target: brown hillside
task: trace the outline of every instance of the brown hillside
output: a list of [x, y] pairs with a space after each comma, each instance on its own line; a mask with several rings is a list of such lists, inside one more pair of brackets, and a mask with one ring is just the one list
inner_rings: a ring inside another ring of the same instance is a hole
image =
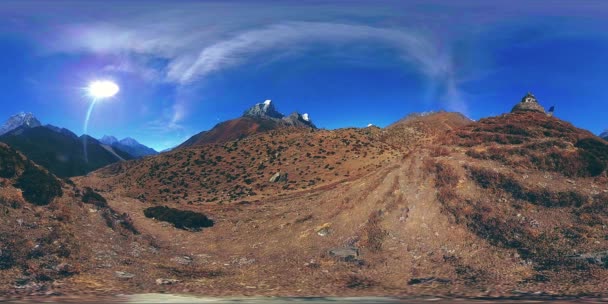
[[104, 268], [125, 269], [131, 259], [145, 258], [151, 254], [149, 241], [134, 228], [128, 215], [118, 213], [108, 205], [104, 199], [94, 195], [90, 189], [77, 188], [70, 180], [60, 180], [41, 167], [28, 160], [20, 153], [4, 144], [0, 144], [0, 287], [0, 296], [67, 294], [77, 292], [71, 288], [77, 283], [79, 293], [86, 291], [86, 287], [100, 287], [95, 285], [90, 285], [89, 277], [95, 277], [97, 272]]
[[383, 133], [381, 140], [390, 144], [396, 147], [410, 147], [415, 144], [424, 145], [430, 143], [438, 136], [442, 136], [446, 133], [472, 123], [472, 121], [460, 113], [448, 112], [435, 112], [426, 114], [411, 114], [396, 122], [387, 127]]
[[195, 135], [179, 146], [177, 149], [214, 143], [223, 143], [239, 139], [258, 133], [264, 132], [275, 129], [278, 123], [274, 120], [253, 118], [251, 117], [241, 117], [239, 118], [220, 123], [210, 130], [208, 131], [204, 131]]
[[[75, 181], [81, 187], [90, 186], [106, 197], [108, 206], [118, 214], [126, 214], [140, 235], [122, 238], [107, 249], [119, 263], [90, 262], [96, 268], [59, 282], [70, 288], [117, 292], [191, 292], [209, 295], [383, 295], [512, 296], [533, 295], [540, 290], [549, 295], [605, 295], [608, 285], [608, 261], [606, 143], [566, 122], [538, 113], [515, 113], [471, 123], [447, 112], [404, 121], [384, 130], [377, 128], [313, 131], [282, 129], [254, 135], [240, 140], [183, 149], [149, 158], [112, 165]], [[140, 246], [153, 246], [136, 252], [154, 252], [144, 256], [122, 256]], [[278, 172], [288, 173], [286, 181], [269, 181]], [[114, 271], [130, 272], [131, 278], [118, 277]], [[134, 238], [147, 239], [147, 244]]]
[[[119, 163], [101, 170], [93, 174], [101, 183], [87, 183], [87, 185], [107, 190], [112, 189], [116, 193], [153, 202], [200, 204], [212, 202], [217, 203], [241, 200], [254, 200], [276, 196], [277, 194], [312, 189], [357, 177], [383, 166], [391, 159], [397, 156], [396, 152], [386, 144], [374, 140], [380, 133], [380, 129], [344, 129], [332, 131], [291, 128], [285, 128], [222, 144], [213, 144], [185, 149], [181, 149], [141, 161]], [[287, 181], [272, 183], [268, 181], [277, 173], [287, 174]]]

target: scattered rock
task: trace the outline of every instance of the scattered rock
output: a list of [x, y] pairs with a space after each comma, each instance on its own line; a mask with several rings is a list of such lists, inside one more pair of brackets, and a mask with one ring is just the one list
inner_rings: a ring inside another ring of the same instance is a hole
[[348, 248], [335, 248], [328, 251], [329, 255], [333, 257], [337, 258], [343, 261], [351, 262], [357, 260], [359, 256], [359, 252], [358, 248], [350, 247], [346, 247]]
[[272, 183], [283, 182], [287, 182], [288, 178], [288, 173], [284, 173], [278, 172], [271, 177], [269, 181]]
[[316, 228], [316, 233], [320, 236], [326, 236], [330, 234], [330, 223], [326, 223]]
[[599, 252], [582, 254], [575, 256], [571, 257], [574, 258], [572, 259], [585, 261], [591, 264], [594, 264], [603, 266], [604, 268], [608, 268], [608, 251], [601, 251]]
[[249, 265], [255, 263], [256, 259], [253, 258], [249, 259], [245, 257], [240, 257], [242, 258], [238, 258], [231, 261], [231, 264], [235, 264], [241, 266]]
[[176, 284], [180, 282], [180, 280], [174, 279], [159, 278], [157, 279], [156, 280], [156, 284], [159, 285], [171, 285]]
[[59, 272], [60, 274], [65, 275], [69, 275], [74, 274], [78, 272], [76, 268], [70, 264], [66, 263], [61, 263], [55, 267], [55, 270]]
[[135, 277], [135, 274], [134, 274], [127, 272], [119, 271], [115, 271], [115, 274], [118, 278], [123, 279], [130, 279]]
[[193, 261], [193, 259], [191, 257], [187, 256], [177, 256], [172, 258], [171, 257], [171, 261], [176, 263], [184, 265], [188, 265], [192, 263]]

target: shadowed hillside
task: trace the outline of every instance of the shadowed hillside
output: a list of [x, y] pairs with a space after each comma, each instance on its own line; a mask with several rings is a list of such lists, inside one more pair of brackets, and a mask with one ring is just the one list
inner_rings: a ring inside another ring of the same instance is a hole
[[83, 143], [84, 137], [78, 138], [72, 135], [56, 131], [46, 127], [33, 127], [16, 129], [6, 134], [0, 136], [0, 141], [9, 145], [23, 153], [30, 159], [60, 177], [66, 177], [82, 175], [94, 170], [123, 159], [132, 159], [133, 157], [119, 149], [105, 148], [94, 138], [86, 136], [86, 147], [88, 155], [86, 160]]

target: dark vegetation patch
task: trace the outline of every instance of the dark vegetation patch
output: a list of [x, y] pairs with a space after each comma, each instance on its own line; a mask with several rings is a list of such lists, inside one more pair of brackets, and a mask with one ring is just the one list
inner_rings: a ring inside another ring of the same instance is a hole
[[154, 218], [158, 220], [168, 222], [172, 224], [177, 228], [187, 230], [199, 230], [202, 228], [212, 227], [215, 223], [204, 214], [191, 211], [186, 211], [172, 208], [165, 206], [157, 206], [155, 207], [151, 207], [144, 210], [144, 215], [149, 218]]
[[100, 213], [102, 217], [105, 221], [107, 226], [114, 230], [120, 227], [134, 234], [139, 234], [139, 231], [135, 227], [132, 218], [126, 213], [121, 214], [117, 212], [109, 206], [106, 199], [100, 194], [89, 187], [86, 187], [84, 190], [81, 201], [88, 204], [92, 204], [101, 209]]
[[499, 192], [503, 191], [509, 193], [513, 198], [530, 202], [530, 203], [547, 207], [580, 207], [588, 201], [590, 198], [576, 191], [554, 192], [544, 189], [530, 189], [520, 184], [514, 177], [491, 170], [487, 169], [472, 167], [467, 167], [471, 178], [482, 188], [491, 190], [495, 192]]
[[135, 227], [133, 221], [130, 216], [126, 213], [119, 214], [111, 208], [107, 207], [101, 211], [101, 215], [105, 221], [107, 226], [115, 230], [120, 227], [134, 234], [139, 234], [139, 231]]
[[382, 245], [384, 240], [388, 233], [382, 228], [381, 223], [381, 211], [377, 211], [371, 213], [365, 226], [364, 227], [364, 245], [372, 251], [377, 252], [382, 249]]
[[413, 278], [408, 281], [408, 285], [412, 285], [427, 284], [434, 283], [447, 284], [451, 283], [451, 280], [449, 279], [433, 277], [426, 277], [422, 278]]
[[190, 279], [213, 278], [218, 278], [227, 274], [227, 273], [221, 270], [213, 269], [203, 268], [199, 266], [187, 265], [173, 266], [161, 265], [156, 266], [161, 270], [165, 271], [174, 276], [181, 279], [185, 279], [192, 278]]
[[23, 168], [24, 161], [19, 154], [15, 150], [10, 147], [4, 146], [0, 146], [0, 177], [5, 178], [12, 178], [16, 175], [18, 170]]
[[513, 147], [504, 147], [495, 145], [491, 145], [483, 150], [472, 149], [466, 152], [468, 156], [474, 158], [498, 161], [506, 165], [527, 168], [533, 168], [539, 170], [557, 172], [569, 177], [592, 177], [600, 175], [607, 169], [608, 157], [602, 149], [608, 146], [598, 141], [591, 138], [587, 138], [578, 142], [588, 143], [587, 139], [601, 144], [591, 148], [579, 147], [576, 151], [572, 149], [572, 144], [558, 140], [554, 140], [534, 143]]
[[0, 270], [4, 270], [13, 268], [20, 269], [25, 277], [21, 283], [25, 284], [29, 281], [48, 281], [62, 278], [79, 272], [80, 266], [77, 262], [72, 261], [68, 262], [71, 258], [78, 257], [80, 253], [80, 249], [79, 244], [75, 241], [73, 232], [64, 225], [60, 224], [49, 227], [50, 231], [45, 229], [41, 235], [31, 240], [24, 236], [24, 233], [16, 231], [0, 233]]
[[470, 148], [466, 153], [469, 157], [497, 161], [512, 167], [531, 168], [539, 170], [557, 172], [569, 177], [593, 177], [601, 175], [605, 172], [608, 166], [608, 145], [604, 142], [593, 137], [591, 133], [578, 129], [566, 122], [537, 113], [519, 113], [483, 119], [476, 123], [457, 130], [448, 141], [453, 144]]
[[579, 149], [579, 153], [581, 158], [585, 164], [588, 172], [590, 176], [597, 176], [605, 171], [608, 163], [608, 145], [602, 141], [598, 140], [594, 138], [586, 138], [578, 141], [575, 145]]
[[375, 286], [379, 284], [378, 283], [370, 278], [359, 275], [351, 274], [352, 275], [348, 275], [345, 279], [345, 287], [351, 289], [367, 289]]
[[48, 205], [56, 197], [63, 195], [61, 184], [54, 176], [30, 163], [27, 163], [24, 171], [15, 183], [15, 187], [21, 189], [23, 193], [23, 197], [29, 202], [36, 205]]
[[103, 208], [108, 206], [107, 201], [105, 198], [91, 188], [90, 187], [86, 187], [82, 196], [82, 202], [95, 205], [96, 206], [100, 208]]
[[[574, 248], [578, 248], [583, 240], [587, 230], [586, 226], [559, 227], [549, 230], [540, 230], [518, 217], [512, 216], [520, 209], [524, 201], [545, 207], [552, 207], [573, 208], [575, 215], [578, 211], [582, 217], [587, 216], [592, 212], [601, 212], [606, 209], [598, 201], [605, 199], [596, 197], [592, 199], [575, 191], [553, 192], [542, 190], [530, 189], [522, 185], [513, 177], [486, 169], [467, 167], [470, 178], [482, 188], [488, 190], [488, 194], [478, 199], [471, 199], [460, 196], [456, 190], [457, 182], [459, 177], [456, 171], [445, 163], [428, 160], [424, 164], [424, 170], [434, 175], [438, 201], [442, 204], [443, 211], [450, 216], [456, 223], [465, 225], [473, 232], [496, 246], [516, 249], [523, 258], [535, 261], [537, 270], [556, 269], [566, 267], [578, 267], [571, 258]], [[471, 284], [475, 284], [473, 277], [480, 277], [466, 269], [461, 269], [457, 275]], [[505, 193], [511, 194], [515, 201], [497, 199]]]
[[24, 237], [19, 234], [15, 233], [4, 232], [0, 232], [0, 270], [5, 270], [24, 263], [27, 257], [28, 253], [28, 241]]

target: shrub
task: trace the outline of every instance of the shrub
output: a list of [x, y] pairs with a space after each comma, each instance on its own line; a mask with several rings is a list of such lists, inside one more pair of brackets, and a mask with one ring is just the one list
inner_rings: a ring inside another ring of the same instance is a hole
[[504, 191], [510, 194], [514, 199], [524, 200], [537, 205], [541, 205], [547, 207], [580, 207], [590, 199], [586, 196], [575, 191], [551, 192], [547, 190], [542, 190], [528, 189], [517, 182], [513, 177], [490, 170], [486, 169], [469, 167], [469, 171], [473, 180], [481, 187], [486, 189], [490, 189], [494, 191]]
[[191, 211], [186, 211], [172, 208], [165, 206], [157, 206], [155, 207], [151, 207], [144, 210], [144, 215], [149, 218], [154, 218], [158, 220], [172, 223], [177, 228], [187, 230], [191, 229], [194, 230], [198, 230], [201, 228], [212, 227], [215, 223], [203, 214]]
[[96, 206], [100, 208], [103, 208], [108, 206], [107, 201], [104, 197], [99, 194], [89, 187], [86, 187], [84, 193], [82, 197], [82, 202], [95, 205]]
[[0, 270], [4, 270], [9, 269], [17, 265], [24, 263], [27, 258], [27, 253], [28, 247], [27, 240], [22, 236], [18, 234], [14, 233], [10, 233], [2, 232], [0, 235]]
[[17, 172], [17, 168], [22, 161], [16, 151], [9, 147], [0, 147], [0, 177], [5, 178], [11, 178], [15, 176]]
[[63, 195], [60, 182], [52, 175], [43, 170], [40, 169], [33, 165], [29, 164], [23, 173], [18, 179], [15, 186], [23, 191], [23, 197], [29, 202], [36, 205], [48, 205], [55, 197]]
[[384, 240], [387, 235], [386, 231], [382, 229], [381, 224], [381, 211], [377, 211], [371, 213], [366, 224], [364, 228], [364, 242], [368, 248], [372, 251], [377, 252], [382, 249], [382, 245]]

